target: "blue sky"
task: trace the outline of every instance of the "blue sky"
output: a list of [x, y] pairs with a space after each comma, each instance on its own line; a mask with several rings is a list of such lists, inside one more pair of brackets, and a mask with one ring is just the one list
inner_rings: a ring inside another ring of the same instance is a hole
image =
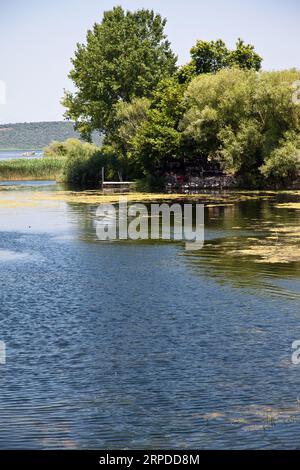
[[64, 88], [73, 89], [67, 78], [71, 66], [70, 61], [77, 43], [85, 40], [86, 31], [96, 22], [101, 21], [103, 11], [119, 4], [128, 9], [153, 8], [168, 19], [167, 33], [181, 65], [189, 60], [189, 51], [197, 39], [211, 40], [221, 38], [231, 47], [238, 37], [254, 44], [257, 50], [264, 58], [263, 69], [300, 68], [299, 46], [300, 42], [300, 0], [184, 0], [115, 0], [1, 0], [0, 13], [0, 80], [5, 81], [7, 88], [7, 101], [5, 105], [0, 105], [0, 123], [62, 119], [63, 109], [59, 103]]

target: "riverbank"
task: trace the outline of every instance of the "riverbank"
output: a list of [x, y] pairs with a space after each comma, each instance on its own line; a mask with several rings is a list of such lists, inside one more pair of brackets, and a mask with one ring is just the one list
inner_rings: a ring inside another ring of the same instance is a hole
[[[0, 160], [0, 181], [14, 181], [47, 180], [53, 180], [57, 182], [68, 181], [74, 185], [74, 174], [78, 168], [80, 159], [76, 159], [69, 164], [69, 176], [63, 175], [66, 168], [67, 156], [52, 155], [42, 158], [16, 158]], [[251, 190], [251, 188], [244, 188], [235, 177], [228, 175], [221, 175], [217, 176], [195, 177], [186, 179], [179, 183], [175, 177], [173, 182], [166, 178], [165, 183], [161, 188], [164, 198], [167, 194], [175, 197], [194, 194], [198, 195], [205, 191], [244, 190], [244, 191]], [[299, 178], [284, 189], [292, 190], [296, 190], [300, 189], [300, 180]], [[90, 186], [95, 187], [97, 178], [94, 176], [98, 174], [97, 169], [93, 172], [94, 185], [83, 185], [82, 189], [86, 189], [86, 186]], [[261, 191], [277, 190], [281, 188], [268, 187], [260, 188]], [[84, 165], [86, 159], [82, 158], [81, 164]], [[142, 194], [149, 192], [142, 189]], [[150, 189], [151, 194], [156, 192]]]
[[66, 159], [57, 157], [55, 158], [41, 158], [6, 160], [0, 161], [0, 181], [10, 181], [14, 180], [17, 181], [40, 180], [52, 180], [60, 181], [65, 160]]

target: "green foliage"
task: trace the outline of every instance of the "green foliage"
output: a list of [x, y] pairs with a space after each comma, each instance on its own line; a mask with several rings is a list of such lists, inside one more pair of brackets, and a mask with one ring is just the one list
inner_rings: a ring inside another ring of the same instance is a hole
[[73, 139], [68, 139], [64, 142], [60, 142], [54, 141], [49, 146], [44, 149], [44, 153], [46, 157], [80, 157], [85, 158], [90, 156], [95, 153], [98, 149], [97, 145], [82, 142], [78, 139], [71, 138]]
[[254, 70], [258, 71], [261, 69], [262, 59], [255, 51], [254, 46], [250, 44], [246, 44], [242, 39], [238, 39], [236, 45], [236, 49], [229, 53], [229, 66], [237, 66], [243, 69]]
[[155, 191], [160, 192], [164, 190], [164, 179], [162, 176], [158, 176], [152, 175], [149, 174], [139, 179], [135, 182], [135, 190], [139, 192], [151, 192]]
[[187, 109], [181, 123], [181, 128], [186, 138], [192, 142], [199, 153], [205, 155], [219, 163], [225, 172], [238, 174], [244, 177], [258, 174], [275, 179], [281, 179], [295, 177], [297, 170], [297, 160], [300, 146], [296, 136], [300, 136], [300, 106], [295, 105], [292, 100], [292, 84], [300, 78], [300, 72], [295, 70], [279, 72], [264, 72], [259, 74], [255, 72], [236, 68], [221, 71], [213, 75], [209, 74], [200, 75], [191, 82], [185, 94], [185, 104]]
[[46, 156], [42, 161], [49, 162], [58, 160], [63, 163], [61, 165], [60, 180], [61, 180], [76, 188], [98, 188], [102, 175], [102, 168], [105, 167], [106, 174], [106, 178], [113, 179], [118, 176], [117, 169], [120, 167], [115, 155], [108, 146], [97, 147], [96, 145], [83, 142], [77, 139], [69, 139], [65, 142], [53, 142], [45, 151]]
[[201, 75], [193, 80], [190, 84], [185, 94], [185, 103], [187, 110], [181, 122], [180, 127], [187, 139], [191, 141], [195, 146], [199, 154], [214, 158], [219, 150], [220, 144], [218, 137], [219, 132], [229, 126], [235, 131], [239, 128], [242, 115], [246, 119], [251, 113], [251, 105], [249, 102], [249, 97], [251, 93], [252, 87], [251, 83], [256, 81], [256, 74], [253, 72], [245, 72], [239, 69], [234, 69], [230, 70], [224, 70], [214, 75], [206, 74]]
[[241, 122], [238, 128], [234, 131], [232, 126], [228, 125], [218, 133], [218, 138], [220, 147], [218, 157], [222, 167], [227, 173], [239, 173], [243, 175], [256, 170], [259, 163], [260, 149], [263, 142], [263, 136], [261, 135], [258, 123], [249, 119]]
[[166, 21], [152, 11], [142, 9], [135, 12], [125, 11], [120, 7], [116, 7], [112, 10], [105, 12], [101, 23], [94, 25], [93, 30], [88, 31], [86, 44], [78, 44], [73, 63], [73, 68], [69, 75], [77, 90], [74, 94], [66, 92], [63, 102], [67, 109], [66, 117], [75, 121], [77, 128], [84, 137], [89, 138], [92, 131], [96, 129], [108, 134], [114, 126], [114, 105], [121, 101], [129, 102], [135, 97], [151, 97], [154, 90], [161, 79], [174, 73], [176, 68], [176, 58], [172, 52], [164, 32]]
[[176, 75], [180, 84], [182, 84], [189, 83], [191, 80], [197, 76], [197, 72], [196, 65], [192, 62], [189, 63], [184, 65], [179, 68]]
[[295, 139], [291, 140], [288, 138], [281, 142], [281, 145], [272, 152], [260, 169], [262, 174], [266, 177], [276, 182], [288, 180], [292, 180], [296, 174], [300, 173], [300, 147], [299, 142], [295, 144]]
[[97, 185], [101, 175], [101, 167], [105, 166], [107, 178], [139, 178], [142, 185], [147, 185], [151, 178], [159, 182], [169, 162], [202, 159], [204, 166], [211, 162], [228, 173], [237, 175], [248, 184], [257, 184], [264, 178], [272, 182], [289, 180], [297, 174], [299, 167], [300, 106], [296, 106], [292, 100], [292, 84], [300, 78], [300, 73], [295, 70], [279, 72], [260, 72], [262, 60], [253, 47], [239, 38], [234, 49], [230, 50], [222, 40], [212, 41], [198, 41], [191, 51], [191, 62], [177, 70], [175, 57], [164, 32], [166, 21], [150, 10], [125, 11], [119, 6], [104, 14], [103, 21], [88, 32], [86, 44], [78, 44], [70, 77], [75, 85], [75, 93], [66, 93], [63, 102], [67, 109], [66, 117], [75, 121], [76, 127], [84, 138], [90, 140], [92, 131], [97, 130], [105, 133], [104, 146], [100, 149], [73, 140], [62, 143], [54, 142], [47, 148], [46, 155], [61, 156], [66, 159], [64, 174], [65, 180], [83, 186]]
[[183, 85], [179, 84], [175, 77], [160, 82], [154, 95], [151, 107], [148, 113], [148, 116], [132, 141], [136, 160], [140, 163], [142, 171], [146, 174], [152, 172], [157, 173], [167, 161], [176, 159], [181, 156], [182, 146], [182, 134], [178, 129], [178, 125], [183, 115], [184, 109], [183, 103], [184, 89]]
[[148, 116], [149, 109], [151, 104], [150, 100], [146, 98], [134, 98], [130, 103], [122, 102], [118, 103], [115, 107], [116, 111], [116, 121], [117, 127], [116, 134], [116, 138], [119, 142], [120, 146], [126, 151], [130, 151], [131, 147], [131, 142], [137, 133], [142, 124], [147, 120]]
[[60, 157], [64, 162], [62, 174], [62, 180], [76, 187], [97, 187], [101, 178], [101, 170], [104, 163], [101, 150], [95, 144], [84, 143], [77, 139], [69, 139], [65, 142], [60, 143], [54, 142], [45, 150], [45, 154], [49, 156], [43, 160], [51, 160], [56, 157]]
[[66, 180], [80, 186], [97, 186], [101, 175], [101, 168], [105, 165], [107, 178], [140, 178], [140, 184], [148, 186], [150, 176], [159, 182], [168, 162], [201, 156], [203, 163], [213, 162], [228, 174], [238, 175], [245, 184], [252, 186], [260, 184], [264, 178], [273, 184], [282, 183], [295, 177], [299, 171], [300, 127], [300, 107], [292, 102], [293, 83], [300, 79], [300, 72], [295, 70], [279, 72], [258, 72], [237, 67], [221, 70], [214, 74], [202, 74], [193, 79], [189, 85], [181, 84], [177, 76], [163, 80], [159, 83], [151, 101], [146, 98], [134, 98], [130, 103], [120, 102], [115, 105], [115, 127], [101, 150], [93, 145], [71, 140], [63, 144], [54, 143], [50, 148], [49, 155], [65, 155], [66, 161], [64, 173]]
[[95, 188], [100, 187], [101, 174], [102, 168], [105, 163], [101, 151], [95, 153], [90, 155], [88, 154], [83, 157], [83, 155], [75, 155], [75, 154], [68, 156], [64, 166], [63, 175], [63, 181], [64, 181], [77, 188]]
[[5, 160], [0, 161], [0, 179], [3, 180], [60, 180], [65, 160], [64, 158], [51, 158], [45, 159], [27, 159]]
[[118, 160], [119, 172], [126, 179], [131, 179], [132, 175], [137, 177], [138, 173], [138, 163], [135, 158], [133, 141], [138, 132], [148, 117], [151, 101], [146, 98], [134, 98], [130, 103], [124, 102], [120, 102], [115, 105], [115, 129], [106, 139], [106, 143], [105, 148], [109, 153], [114, 154], [116, 159]]
[[191, 50], [191, 62], [185, 65], [179, 69], [178, 74], [179, 81], [182, 83], [190, 82], [196, 76], [202, 74], [215, 73], [225, 68], [235, 67], [239, 67], [243, 69], [260, 71], [261, 67], [262, 59], [255, 51], [253, 45], [247, 44], [242, 40], [238, 39], [235, 49], [231, 51], [221, 39], [214, 41], [205, 41], [199, 40]]
[[199, 74], [204, 74], [214, 72], [214, 73], [225, 67], [229, 65], [230, 52], [222, 40], [207, 42], [209, 41], [197, 41], [196, 45], [191, 49], [191, 53], [192, 63], [195, 67], [197, 76]]

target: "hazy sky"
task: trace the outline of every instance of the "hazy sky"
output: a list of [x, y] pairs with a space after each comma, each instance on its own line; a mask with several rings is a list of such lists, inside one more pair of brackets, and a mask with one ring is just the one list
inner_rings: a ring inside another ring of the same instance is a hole
[[63, 88], [72, 88], [66, 76], [70, 69], [70, 61], [77, 43], [85, 40], [86, 31], [96, 22], [101, 21], [103, 11], [119, 4], [128, 9], [153, 8], [168, 19], [167, 33], [181, 65], [189, 60], [189, 51], [197, 39], [213, 40], [221, 38], [231, 47], [238, 37], [254, 44], [257, 50], [264, 58], [263, 69], [300, 68], [300, 26], [300, 0], [139, 0], [110, 1], [106, 0], [0, 0], [0, 80], [5, 81], [7, 88], [7, 105], [0, 105], [0, 123], [35, 121], [58, 120], [62, 119], [63, 109], [59, 102], [63, 94]]

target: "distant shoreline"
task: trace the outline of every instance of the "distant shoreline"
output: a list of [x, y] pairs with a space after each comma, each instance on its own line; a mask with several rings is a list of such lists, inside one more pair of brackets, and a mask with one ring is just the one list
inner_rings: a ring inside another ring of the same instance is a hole
[[43, 151], [43, 148], [37, 148], [27, 147], [24, 147], [20, 148], [0, 148], [0, 152], [17, 151]]
[[[6, 124], [0, 124], [0, 150], [11, 150], [40, 149], [48, 146], [51, 142], [56, 141], [63, 142], [70, 138], [80, 139], [81, 137], [79, 133], [74, 128], [74, 123], [70, 121], [58, 121], [46, 122], [34, 122]], [[100, 144], [103, 140], [95, 134], [94, 137], [95, 143]]]

